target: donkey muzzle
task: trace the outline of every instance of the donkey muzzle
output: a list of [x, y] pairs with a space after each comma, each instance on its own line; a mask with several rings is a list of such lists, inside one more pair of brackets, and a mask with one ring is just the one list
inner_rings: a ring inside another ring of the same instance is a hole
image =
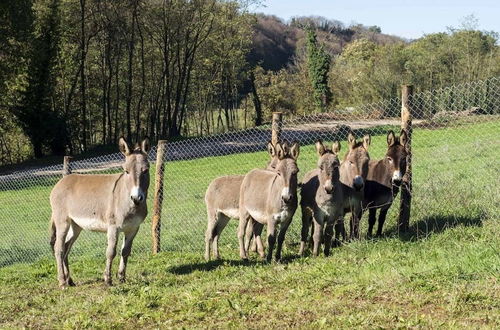
[[292, 199], [292, 195], [290, 191], [289, 187], [284, 187], [281, 194], [281, 197], [284, 203], [289, 203]]
[[329, 181], [324, 184], [324, 188], [327, 194], [331, 194], [333, 191], [333, 184]]
[[399, 171], [394, 171], [393, 175], [391, 179], [393, 185], [398, 186], [400, 186], [402, 182], [402, 173]]
[[144, 201], [145, 199], [144, 193], [142, 191], [139, 187], [133, 187], [131, 192], [131, 196], [130, 196], [135, 205], [137, 205]]
[[364, 186], [364, 181], [362, 177], [358, 175], [354, 178], [353, 182], [353, 186], [356, 191], [360, 191]]

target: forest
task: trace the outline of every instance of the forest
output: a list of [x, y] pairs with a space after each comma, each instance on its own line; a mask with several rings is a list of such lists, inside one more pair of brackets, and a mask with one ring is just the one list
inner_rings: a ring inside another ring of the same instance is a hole
[[191, 0], [3, 0], [0, 4], [0, 165], [16, 163], [49, 155], [81, 154], [116, 142], [121, 135], [132, 142], [148, 135], [153, 141], [202, 136], [258, 126], [268, 121], [272, 111], [282, 111], [291, 117], [319, 112], [332, 112], [339, 108], [396, 97], [401, 84], [413, 84], [417, 91], [430, 90], [459, 83], [479, 80], [500, 75], [500, 55], [498, 32], [480, 30], [477, 20], [472, 16], [466, 18], [458, 27], [412, 40], [384, 34], [378, 26], [348, 25], [336, 20], [320, 17], [296, 17], [286, 22], [277, 17], [254, 13], [248, 9], [259, 1]]

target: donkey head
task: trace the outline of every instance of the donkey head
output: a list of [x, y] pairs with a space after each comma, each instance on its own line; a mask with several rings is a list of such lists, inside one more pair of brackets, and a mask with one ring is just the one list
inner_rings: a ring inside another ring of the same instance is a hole
[[145, 138], [140, 145], [137, 144], [133, 150], [122, 136], [119, 141], [119, 149], [125, 156], [125, 163], [123, 164], [124, 174], [127, 189], [131, 198], [135, 205], [146, 202], [147, 192], [149, 185], [149, 164], [147, 154], [150, 149], [149, 139]]
[[392, 175], [391, 179], [391, 183], [396, 186], [399, 186], [406, 171], [406, 159], [407, 157], [406, 144], [408, 140], [407, 135], [405, 130], [401, 130], [399, 138], [397, 138], [392, 130], [388, 131], [387, 140], [388, 148], [385, 160]]
[[332, 194], [335, 186], [334, 182], [338, 182], [340, 178], [340, 174], [339, 170], [340, 162], [338, 158], [338, 153], [341, 147], [340, 143], [337, 141], [333, 143], [331, 150], [324, 146], [321, 140], [318, 140], [315, 145], [319, 157], [318, 161], [319, 175], [319, 181], [322, 186], [328, 194]]
[[290, 148], [288, 144], [289, 143], [285, 142], [276, 144], [276, 154], [278, 158], [275, 169], [277, 175], [282, 178], [283, 187], [281, 197], [285, 204], [291, 203], [296, 198], [297, 186], [297, 174], [299, 170], [297, 166], [297, 159], [299, 155], [299, 142], [294, 142]]
[[347, 139], [349, 148], [344, 160], [346, 171], [346, 182], [350, 185], [357, 191], [361, 191], [364, 187], [364, 182], [368, 173], [369, 156], [368, 151], [369, 146], [371, 143], [371, 138], [369, 135], [365, 135], [362, 141], [357, 142], [355, 136], [350, 132]]

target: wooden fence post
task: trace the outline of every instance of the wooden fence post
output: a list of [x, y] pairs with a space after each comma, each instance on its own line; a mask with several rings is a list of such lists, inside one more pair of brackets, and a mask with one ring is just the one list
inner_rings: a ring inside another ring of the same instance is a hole
[[154, 202], [153, 200], [152, 230], [152, 253], [157, 254], [160, 250], [161, 219], [161, 213], [163, 198], [163, 191], [164, 169], [165, 165], [164, 164], [167, 142], [166, 140], [159, 140], [157, 146], [156, 168], [155, 175]]
[[63, 163], [63, 168], [62, 175], [65, 176], [71, 174], [71, 167], [70, 163], [72, 158], [71, 156], [64, 156]]
[[271, 143], [275, 146], [281, 140], [282, 124], [282, 112], [273, 112], [272, 119], [272, 130]]
[[406, 145], [407, 156], [406, 163], [406, 172], [402, 180], [401, 191], [399, 217], [398, 225], [400, 233], [409, 230], [409, 222], [411, 205], [412, 183], [412, 152], [411, 148], [412, 134], [412, 108], [411, 101], [413, 93], [413, 86], [409, 85], [403, 85], [402, 89], [401, 128], [405, 130], [408, 137], [408, 141]]

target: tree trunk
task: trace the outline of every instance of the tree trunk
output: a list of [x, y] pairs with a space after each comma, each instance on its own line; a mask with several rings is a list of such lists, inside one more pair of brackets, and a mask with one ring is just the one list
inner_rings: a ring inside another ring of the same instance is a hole
[[85, 53], [86, 46], [85, 23], [85, 14], [86, 0], [80, 0], [81, 27], [80, 55], [81, 67], [80, 75], [81, 87], [81, 104], [82, 126], [82, 132], [81, 143], [83, 148], [83, 152], [87, 150], [87, 123], [86, 119], [87, 115], [86, 110], [86, 89], [85, 65], [86, 51]]
[[255, 83], [255, 77], [253, 72], [251, 72], [250, 75], [250, 82], [253, 99], [253, 101], [255, 109], [255, 116], [256, 114], [255, 121], [255, 126], [259, 126], [262, 125], [262, 111], [261, 104], [257, 91]]

